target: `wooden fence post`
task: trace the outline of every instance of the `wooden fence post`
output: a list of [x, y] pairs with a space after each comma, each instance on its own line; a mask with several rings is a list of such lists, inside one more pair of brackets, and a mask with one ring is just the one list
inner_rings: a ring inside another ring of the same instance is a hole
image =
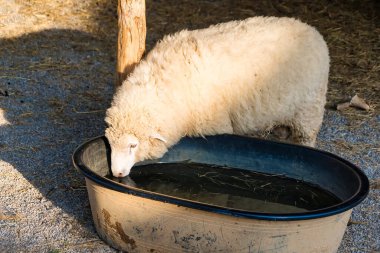
[[117, 78], [115, 86], [119, 87], [133, 69], [135, 65], [139, 62], [145, 50], [146, 28], [145, 0], [118, 0], [118, 29], [117, 62]]

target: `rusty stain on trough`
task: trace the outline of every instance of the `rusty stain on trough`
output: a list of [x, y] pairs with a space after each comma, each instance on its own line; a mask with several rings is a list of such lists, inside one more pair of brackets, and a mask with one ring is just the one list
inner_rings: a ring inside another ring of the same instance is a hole
[[[119, 235], [122, 241], [126, 243], [128, 245], [133, 249], [137, 248], [135, 240], [129, 237], [124, 231], [120, 222], [115, 222], [115, 224], [112, 224], [111, 220], [111, 216], [109, 212], [105, 209], [103, 207], [102, 211], [104, 219], [105, 225], [105, 227], [107, 227], [113, 228]], [[105, 228], [105, 232], [106, 231], [108, 230]]]
[[135, 240], [131, 239], [127, 234], [126, 235], [121, 225], [122, 224], [118, 222], [114, 223], [116, 224], [116, 230], [120, 236], [121, 238], [125, 243], [130, 245], [133, 250], [134, 248], [135, 250], [136, 246]]

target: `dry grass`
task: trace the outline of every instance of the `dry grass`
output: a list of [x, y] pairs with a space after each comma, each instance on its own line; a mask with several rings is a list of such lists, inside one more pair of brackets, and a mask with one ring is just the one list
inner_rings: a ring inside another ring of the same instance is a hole
[[0, 213], [0, 221], [16, 221], [21, 219], [21, 216], [18, 214], [13, 214], [15, 213], [8, 214]]
[[[165, 34], [186, 28], [191, 29], [205, 27], [211, 24], [236, 19], [242, 19], [250, 16], [261, 15], [290, 16], [298, 18], [316, 27], [324, 35], [330, 49], [331, 61], [330, 87], [328, 93], [328, 108], [335, 108], [339, 102], [346, 101], [356, 94], [364, 98], [372, 108], [368, 113], [357, 110], [345, 110], [343, 114], [354, 119], [359, 119], [379, 114], [380, 98], [380, 49], [379, 2], [374, 0], [354, 1], [323, 1], [313, 2], [300, 0], [296, 1], [251, 1], [247, 0], [235, 1], [228, 0], [220, 1], [194, 1], [190, 0], [176, 1], [172, 0], [164, 1], [156, 1], [146, 0], [148, 29], [147, 50], [151, 49], [156, 41]], [[55, 28], [81, 30], [100, 37], [104, 37], [104, 41], [113, 51], [116, 38], [117, 27], [116, 12], [116, 0], [89, 0], [85, 1], [67, 0], [49, 1], [37, 0], [16, 1], [17, 7], [13, 4], [3, 6], [3, 11], [0, 16], [1, 37], [6, 38], [12, 38], [31, 32]], [[25, 68], [32, 70], [50, 70], [75, 68], [75, 65], [64, 62], [58, 62], [48, 58], [30, 64], [26, 66], [14, 66], [12, 70], [19, 71]], [[90, 50], [100, 51], [104, 50], [90, 43], [92, 41], [76, 42], [72, 45], [75, 50]], [[53, 46], [50, 42], [28, 51], [29, 56], [37, 56], [42, 48]], [[0, 43], [0, 50], [12, 50], [10, 43]], [[28, 78], [21, 76], [14, 76], [14, 78]], [[10, 71], [5, 69], [0, 67], [0, 71]], [[114, 50], [110, 55], [115, 55]]]

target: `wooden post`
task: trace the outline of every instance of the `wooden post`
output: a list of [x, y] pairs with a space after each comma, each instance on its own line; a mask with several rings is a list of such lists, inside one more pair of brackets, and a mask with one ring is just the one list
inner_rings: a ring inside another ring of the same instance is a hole
[[145, 50], [146, 28], [145, 5], [145, 0], [118, 0], [118, 30], [117, 63], [117, 78], [115, 86], [119, 87], [133, 69], [135, 65], [139, 62]]

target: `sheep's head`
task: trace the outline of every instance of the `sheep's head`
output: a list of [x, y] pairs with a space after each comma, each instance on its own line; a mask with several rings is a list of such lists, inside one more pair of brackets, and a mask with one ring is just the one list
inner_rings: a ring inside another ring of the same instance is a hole
[[111, 169], [113, 176], [118, 177], [124, 177], [129, 175], [131, 169], [136, 162], [142, 161], [146, 159], [155, 158], [161, 157], [167, 150], [165, 144], [166, 142], [164, 138], [160, 136], [150, 136], [149, 139], [140, 139], [132, 134], [125, 134], [120, 138], [116, 140], [108, 136], [106, 130], [106, 137], [108, 138], [111, 148]]
[[110, 143], [111, 149], [111, 169], [113, 176], [118, 177], [123, 177], [129, 174], [132, 167], [135, 163], [137, 159], [136, 158], [136, 154], [139, 148], [139, 140], [133, 135], [126, 135], [121, 138], [115, 141], [108, 137]]
[[143, 88], [125, 83], [117, 92], [111, 106], [107, 111], [105, 120], [108, 126], [105, 134], [111, 146], [111, 168], [112, 172], [115, 177], [123, 177], [128, 175], [133, 165], [138, 162], [148, 159], [153, 159], [161, 157], [166, 153], [169, 143], [173, 143], [171, 139], [165, 139], [170, 136], [166, 127], [167, 119], [158, 105], [162, 104], [156, 94], [156, 90], [151, 88]]
[[124, 177], [129, 175], [131, 169], [135, 163], [148, 159], [157, 158], [161, 157], [167, 150], [167, 141], [156, 131], [151, 131], [147, 132], [141, 131], [125, 131], [125, 129], [118, 124], [116, 128], [110, 124], [106, 131], [105, 135], [107, 138], [111, 147], [111, 170], [114, 177]]

